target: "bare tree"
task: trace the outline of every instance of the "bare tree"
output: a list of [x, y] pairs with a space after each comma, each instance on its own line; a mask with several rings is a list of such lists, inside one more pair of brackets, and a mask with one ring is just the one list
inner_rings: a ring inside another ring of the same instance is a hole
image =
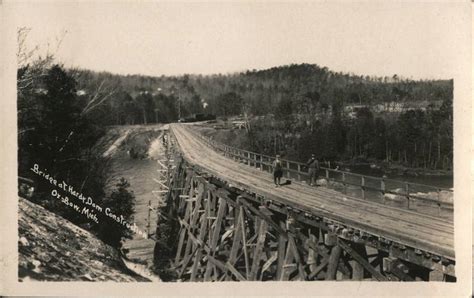
[[32, 58], [39, 49], [39, 46], [37, 45], [32, 49], [28, 49], [27, 44], [27, 38], [32, 28], [22, 27], [17, 29], [17, 58], [18, 68], [20, 68], [24, 67], [30, 62]]
[[248, 99], [244, 101], [242, 108], [243, 116], [244, 114], [245, 128], [247, 133], [250, 133], [251, 129], [250, 116], [251, 110], [251, 106], [249, 101]]
[[90, 97], [88, 102], [81, 112], [81, 116], [82, 116], [90, 112], [101, 105], [102, 104], [107, 100], [111, 98], [116, 92], [117, 91], [117, 87], [113, 87], [109, 85], [106, 84], [106, 80], [103, 80], [99, 85], [95, 91], [91, 93]]
[[17, 79], [17, 89], [19, 93], [23, 93], [34, 88], [45, 75], [50, 66], [52, 65], [55, 60], [55, 54], [59, 49], [68, 31], [63, 31], [60, 36], [55, 38], [55, 45], [52, 51], [48, 42], [47, 48], [44, 54], [42, 56], [40, 46], [36, 45], [32, 48], [29, 47], [27, 43], [31, 28], [25, 27], [20, 27], [17, 31], [17, 59], [18, 69], [22, 70]]

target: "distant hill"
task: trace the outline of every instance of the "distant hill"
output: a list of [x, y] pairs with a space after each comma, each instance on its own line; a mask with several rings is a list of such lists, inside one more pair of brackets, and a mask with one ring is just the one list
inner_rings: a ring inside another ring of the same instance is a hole
[[[293, 108], [293, 112], [298, 113], [307, 108], [308, 102], [324, 110], [333, 107], [341, 109], [349, 104], [373, 105], [396, 102], [402, 103], [425, 102], [425, 106], [432, 103], [438, 106], [443, 101], [452, 100], [453, 92], [453, 80], [410, 80], [395, 74], [390, 77], [374, 77], [336, 72], [314, 64], [294, 64], [262, 70], [252, 70], [231, 74], [164, 76], [156, 77], [136, 75], [117, 75], [104, 72], [99, 73], [86, 70], [78, 70], [74, 71], [78, 84], [78, 89], [86, 94], [93, 94], [102, 83], [111, 87], [117, 94], [111, 102], [110, 107], [115, 108], [125, 101], [134, 103], [135, 107], [128, 106], [128, 114], [136, 114], [135, 120], [128, 123], [151, 122], [165, 118], [169, 121], [175, 120], [179, 111], [182, 117], [198, 113], [209, 113], [226, 116], [240, 114], [244, 112], [255, 115], [263, 115], [276, 112], [284, 102], [289, 102]], [[167, 110], [166, 115], [158, 115], [161, 110]], [[168, 119], [167, 115], [171, 115], [173, 119]], [[180, 103], [178, 108], [178, 98]]]

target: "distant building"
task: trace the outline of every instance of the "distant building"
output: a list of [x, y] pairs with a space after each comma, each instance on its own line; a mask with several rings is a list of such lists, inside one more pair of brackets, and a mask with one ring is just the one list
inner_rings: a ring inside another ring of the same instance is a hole
[[357, 114], [359, 111], [366, 108], [371, 109], [371, 106], [362, 104], [354, 104], [350, 105], [346, 105], [344, 108], [344, 114], [350, 118], [356, 118]]
[[244, 129], [246, 124], [246, 122], [244, 121], [232, 121], [232, 124], [233, 128], [238, 129]]
[[366, 105], [360, 104], [346, 105], [344, 108], [344, 112], [348, 117], [353, 118], [357, 117], [357, 112], [364, 108], [368, 108], [375, 113], [400, 113], [411, 110], [420, 110], [425, 111], [430, 108], [439, 108], [440, 104], [439, 102], [417, 101], [407, 102], [389, 101], [387, 102], [381, 103], [373, 105]]

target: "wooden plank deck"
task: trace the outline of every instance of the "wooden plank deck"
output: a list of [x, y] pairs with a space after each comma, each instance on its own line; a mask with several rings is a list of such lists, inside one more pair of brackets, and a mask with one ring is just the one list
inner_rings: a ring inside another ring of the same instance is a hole
[[275, 188], [271, 174], [229, 159], [212, 150], [203, 142], [186, 129], [184, 125], [174, 124], [171, 127], [185, 158], [190, 162], [204, 169], [208, 172], [232, 184], [300, 209], [329, 218], [405, 245], [410, 246], [454, 260], [454, 229], [452, 220], [439, 218], [434, 216], [417, 213], [413, 211], [387, 206], [372, 202], [350, 197], [334, 190], [322, 187], [315, 188], [296, 182], [279, 188]]

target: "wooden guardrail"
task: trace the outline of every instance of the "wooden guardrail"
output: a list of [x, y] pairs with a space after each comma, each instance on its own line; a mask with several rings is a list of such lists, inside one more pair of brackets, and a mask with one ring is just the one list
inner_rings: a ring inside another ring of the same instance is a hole
[[[360, 197], [365, 200], [369, 191], [381, 194], [384, 205], [387, 194], [406, 199], [405, 207], [409, 210], [414, 200], [422, 201], [436, 205], [439, 213], [442, 208], [449, 209], [453, 209], [453, 202], [442, 200], [441, 196], [443, 192], [452, 196], [452, 190], [423, 184], [363, 175], [339, 170], [326, 167], [320, 167], [320, 177], [323, 172], [325, 178], [330, 181], [339, 183], [344, 192], [347, 193], [348, 188], [352, 187], [360, 190]], [[274, 157], [229, 146], [218, 142], [206, 137], [193, 129], [188, 130], [217, 152], [236, 161], [258, 168], [263, 171], [272, 172], [273, 170], [272, 164]], [[306, 164], [299, 162], [283, 159], [281, 159], [285, 177], [299, 181], [306, 181], [309, 177], [307, 170]]]
[[[169, 254], [165, 266], [161, 265], [159, 271], [170, 270], [177, 273], [175, 280], [196, 282], [201, 281], [252, 281], [328, 280], [342, 279], [363, 280], [369, 277], [381, 281], [410, 281], [417, 280], [456, 282], [454, 250], [437, 242], [440, 234], [425, 234], [429, 239], [422, 240], [417, 232], [410, 233], [410, 220], [387, 219], [387, 224], [400, 225], [400, 229], [395, 231], [388, 227], [381, 230], [364, 221], [349, 220], [335, 213], [315, 210], [287, 200], [274, 200], [240, 188], [230, 187], [227, 181], [216, 179], [199, 166], [185, 162], [177, 165], [170, 189], [179, 191], [168, 192], [168, 198], [161, 211], [165, 215], [161, 224], [176, 229], [168, 242], [158, 241], [155, 251], [161, 251], [163, 245], [175, 255]], [[438, 221], [437, 217], [430, 217], [423, 223], [435, 225]], [[410, 214], [409, 218], [418, 219], [420, 214]], [[444, 229], [443, 238], [450, 235]], [[380, 262], [370, 262], [374, 256]]]

